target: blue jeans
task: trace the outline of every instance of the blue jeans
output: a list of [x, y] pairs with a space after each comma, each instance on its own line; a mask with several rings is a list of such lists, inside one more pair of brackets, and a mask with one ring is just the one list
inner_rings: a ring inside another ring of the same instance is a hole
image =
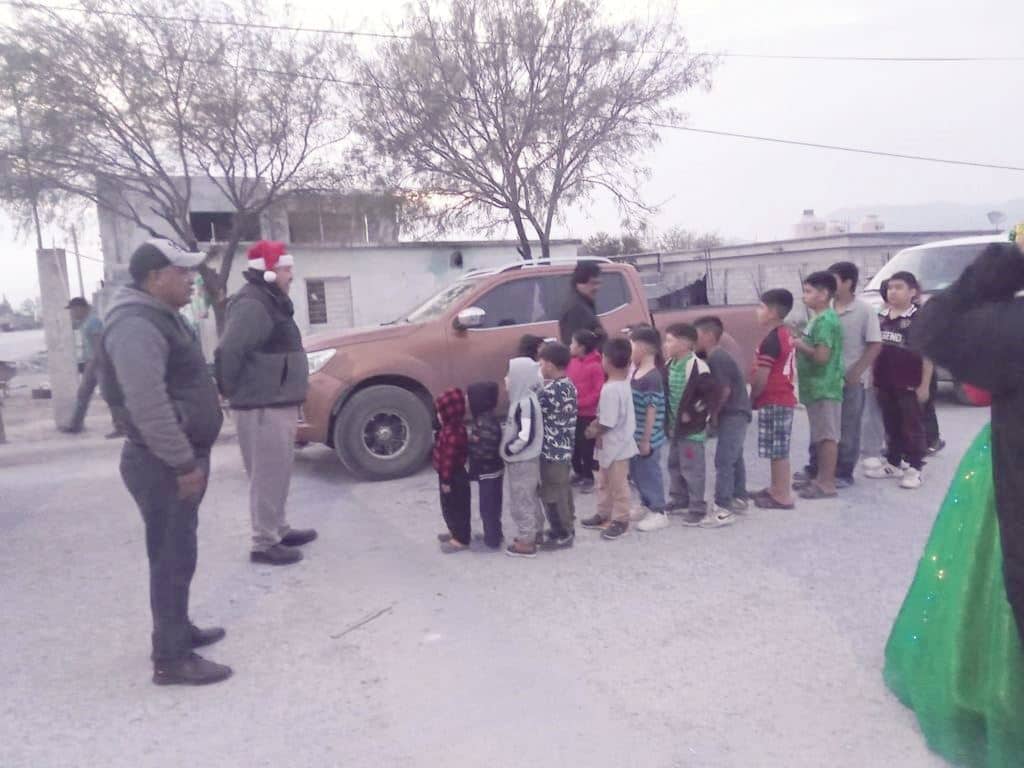
[[666, 506], [665, 490], [662, 472], [662, 454], [665, 444], [655, 447], [648, 456], [634, 456], [630, 461], [630, 473], [635, 484], [639, 491], [643, 505], [655, 512], [663, 512]]
[[728, 507], [734, 499], [747, 497], [745, 464], [744, 459], [744, 448], [747, 429], [750, 422], [750, 414], [743, 412], [730, 412], [720, 414], [718, 421], [718, 442], [715, 455], [716, 478], [715, 485], [715, 503], [722, 507]]

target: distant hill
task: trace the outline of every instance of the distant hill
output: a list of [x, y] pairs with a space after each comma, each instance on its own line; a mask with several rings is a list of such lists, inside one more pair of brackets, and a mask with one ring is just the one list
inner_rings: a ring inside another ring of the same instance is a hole
[[849, 221], [854, 227], [866, 214], [878, 214], [888, 231], [909, 231], [986, 229], [991, 227], [986, 214], [991, 211], [1002, 211], [1006, 216], [1006, 220], [999, 228], [1008, 230], [1018, 222], [1024, 221], [1024, 198], [1015, 200], [984, 204], [968, 204], [945, 202], [938, 202], [914, 205], [887, 205], [846, 207], [831, 212], [823, 217], [827, 220]]

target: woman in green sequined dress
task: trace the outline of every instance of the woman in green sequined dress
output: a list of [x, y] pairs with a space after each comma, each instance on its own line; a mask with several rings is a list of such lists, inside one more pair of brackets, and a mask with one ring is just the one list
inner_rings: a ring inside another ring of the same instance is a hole
[[914, 711], [929, 746], [952, 763], [973, 768], [1024, 768], [1024, 437], [1024, 295], [1024, 257], [1015, 246], [991, 245], [954, 285], [928, 302], [922, 309], [911, 342], [938, 365], [948, 368], [959, 379], [987, 389], [992, 394], [992, 422], [979, 434], [963, 458], [935, 522], [913, 582], [893, 628], [885, 653], [885, 681], [900, 700]]
[[885, 680], [904, 704], [914, 710], [929, 746], [955, 764], [980, 768], [1018, 768], [1024, 765], [1024, 653], [1004, 586], [998, 524], [995, 508], [989, 426], [985, 427], [963, 459], [932, 530], [914, 581], [896, 621], [886, 649]]

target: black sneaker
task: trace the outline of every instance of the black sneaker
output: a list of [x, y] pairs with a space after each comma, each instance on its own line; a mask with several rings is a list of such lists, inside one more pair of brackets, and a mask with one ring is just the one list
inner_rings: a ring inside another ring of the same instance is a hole
[[541, 549], [545, 551], [551, 551], [570, 548], [574, 545], [575, 534], [571, 533], [558, 536], [559, 537], [550, 537], [541, 545]]
[[835, 484], [838, 489], [844, 489], [852, 487], [854, 484], [854, 479], [851, 477], [836, 477]]
[[581, 521], [581, 525], [585, 528], [602, 530], [609, 526], [609, 521], [599, 515], [595, 515], [589, 518], [586, 518]]
[[682, 525], [690, 527], [699, 527], [704, 519], [706, 515], [687, 510], [681, 514], [680, 521]]
[[620, 538], [628, 533], [628, 524], [616, 521], [609, 524], [601, 534], [602, 538], [606, 540], [614, 540]]
[[183, 659], [171, 661], [158, 662], [154, 664], [153, 682], [157, 685], [204, 685], [217, 683], [227, 679], [233, 674], [230, 667], [212, 662], [203, 658], [197, 654], [192, 653]]
[[942, 450], [946, 445], [946, 441], [939, 439], [927, 448], [927, 454], [932, 455], [936, 454]]

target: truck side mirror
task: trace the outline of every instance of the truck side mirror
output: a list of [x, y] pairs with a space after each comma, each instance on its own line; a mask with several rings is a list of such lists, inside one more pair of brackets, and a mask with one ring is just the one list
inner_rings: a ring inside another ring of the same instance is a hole
[[469, 307], [459, 312], [455, 320], [454, 325], [457, 330], [465, 330], [482, 327], [486, 316], [486, 311], [479, 307]]

